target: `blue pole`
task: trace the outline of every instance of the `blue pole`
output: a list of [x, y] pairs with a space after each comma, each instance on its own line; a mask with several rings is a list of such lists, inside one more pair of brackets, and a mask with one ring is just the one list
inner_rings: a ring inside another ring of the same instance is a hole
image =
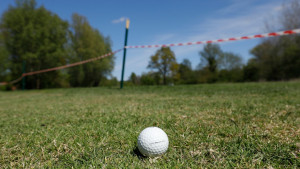
[[121, 78], [120, 89], [124, 88], [123, 87], [124, 78], [125, 66], [126, 54], [126, 50], [125, 46], [127, 46], [128, 28], [129, 30], [129, 19], [126, 20], [126, 25], [125, 38], [124, 47], [123, 52], [124, 50], [123, 54], [123, 58], [122, 71]]

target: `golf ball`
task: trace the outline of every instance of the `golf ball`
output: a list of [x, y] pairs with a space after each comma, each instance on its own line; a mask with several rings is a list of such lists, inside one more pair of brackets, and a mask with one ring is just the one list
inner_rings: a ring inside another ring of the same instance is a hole
[[152, 157], [161, 155], [167, 151], [169, 143], [168, 137], [166, 133], [161, 129], [157, 127], [148, 127], [142, 131], [138, 137], [138, 141], [137, 142], [139, 151], [145, 156]]

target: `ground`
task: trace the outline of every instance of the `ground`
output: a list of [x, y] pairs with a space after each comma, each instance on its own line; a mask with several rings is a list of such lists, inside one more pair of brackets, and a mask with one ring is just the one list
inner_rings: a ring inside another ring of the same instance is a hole
[[[214, 84], [179, 86], [164, 86], [126, 87], [122, 90], [115, 88], [82, 88], [0, 92], [0, 168], [30, 168], [34, 167], [77, 168], [142, 168], [222, 168], [226, 167], [251, 168], [300, 168], [300, 81], [294, 82], [249, 83], [233, 84]], [[145, 128], [150, 126], [158, 126], [167, 133], [170, 143], [168, 151], [162, 156], [157, 158], [146, 158], [140, 155], [136, 147], [138, 134]]]

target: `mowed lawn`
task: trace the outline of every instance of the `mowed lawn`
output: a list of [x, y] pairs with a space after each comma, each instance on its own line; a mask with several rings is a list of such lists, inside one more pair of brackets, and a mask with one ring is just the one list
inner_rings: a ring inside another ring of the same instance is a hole
[[[208, 84], [202, 85], [126, 87], [122, 90], [104, 87], [94, 88], [82, 88], [0, 92], [0, 168], [43, 167], [68, 168], [170, 168], [222, 168], [226, 167], [251, 168], [300, 168], [300, 81], [294, 82], [251, 83], [233, 84]], [[145, 128], [151, 126], [157, 126], [161, 128], [167, 133], [170, 143], [168, 151], [162, 156], [157, 158], [144, 158], [138, 152], [136, 147], [138, 134]]]

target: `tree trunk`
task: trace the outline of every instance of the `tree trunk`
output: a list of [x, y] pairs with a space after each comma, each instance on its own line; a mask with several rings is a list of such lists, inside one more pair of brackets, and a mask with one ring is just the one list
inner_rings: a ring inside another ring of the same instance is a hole
[[36, 89], [40, 89], [40, 78], [38, 77], [36, 84]]
[[167, 75], [163, 74], [163, 84], [166, 85], [166, 76]]

